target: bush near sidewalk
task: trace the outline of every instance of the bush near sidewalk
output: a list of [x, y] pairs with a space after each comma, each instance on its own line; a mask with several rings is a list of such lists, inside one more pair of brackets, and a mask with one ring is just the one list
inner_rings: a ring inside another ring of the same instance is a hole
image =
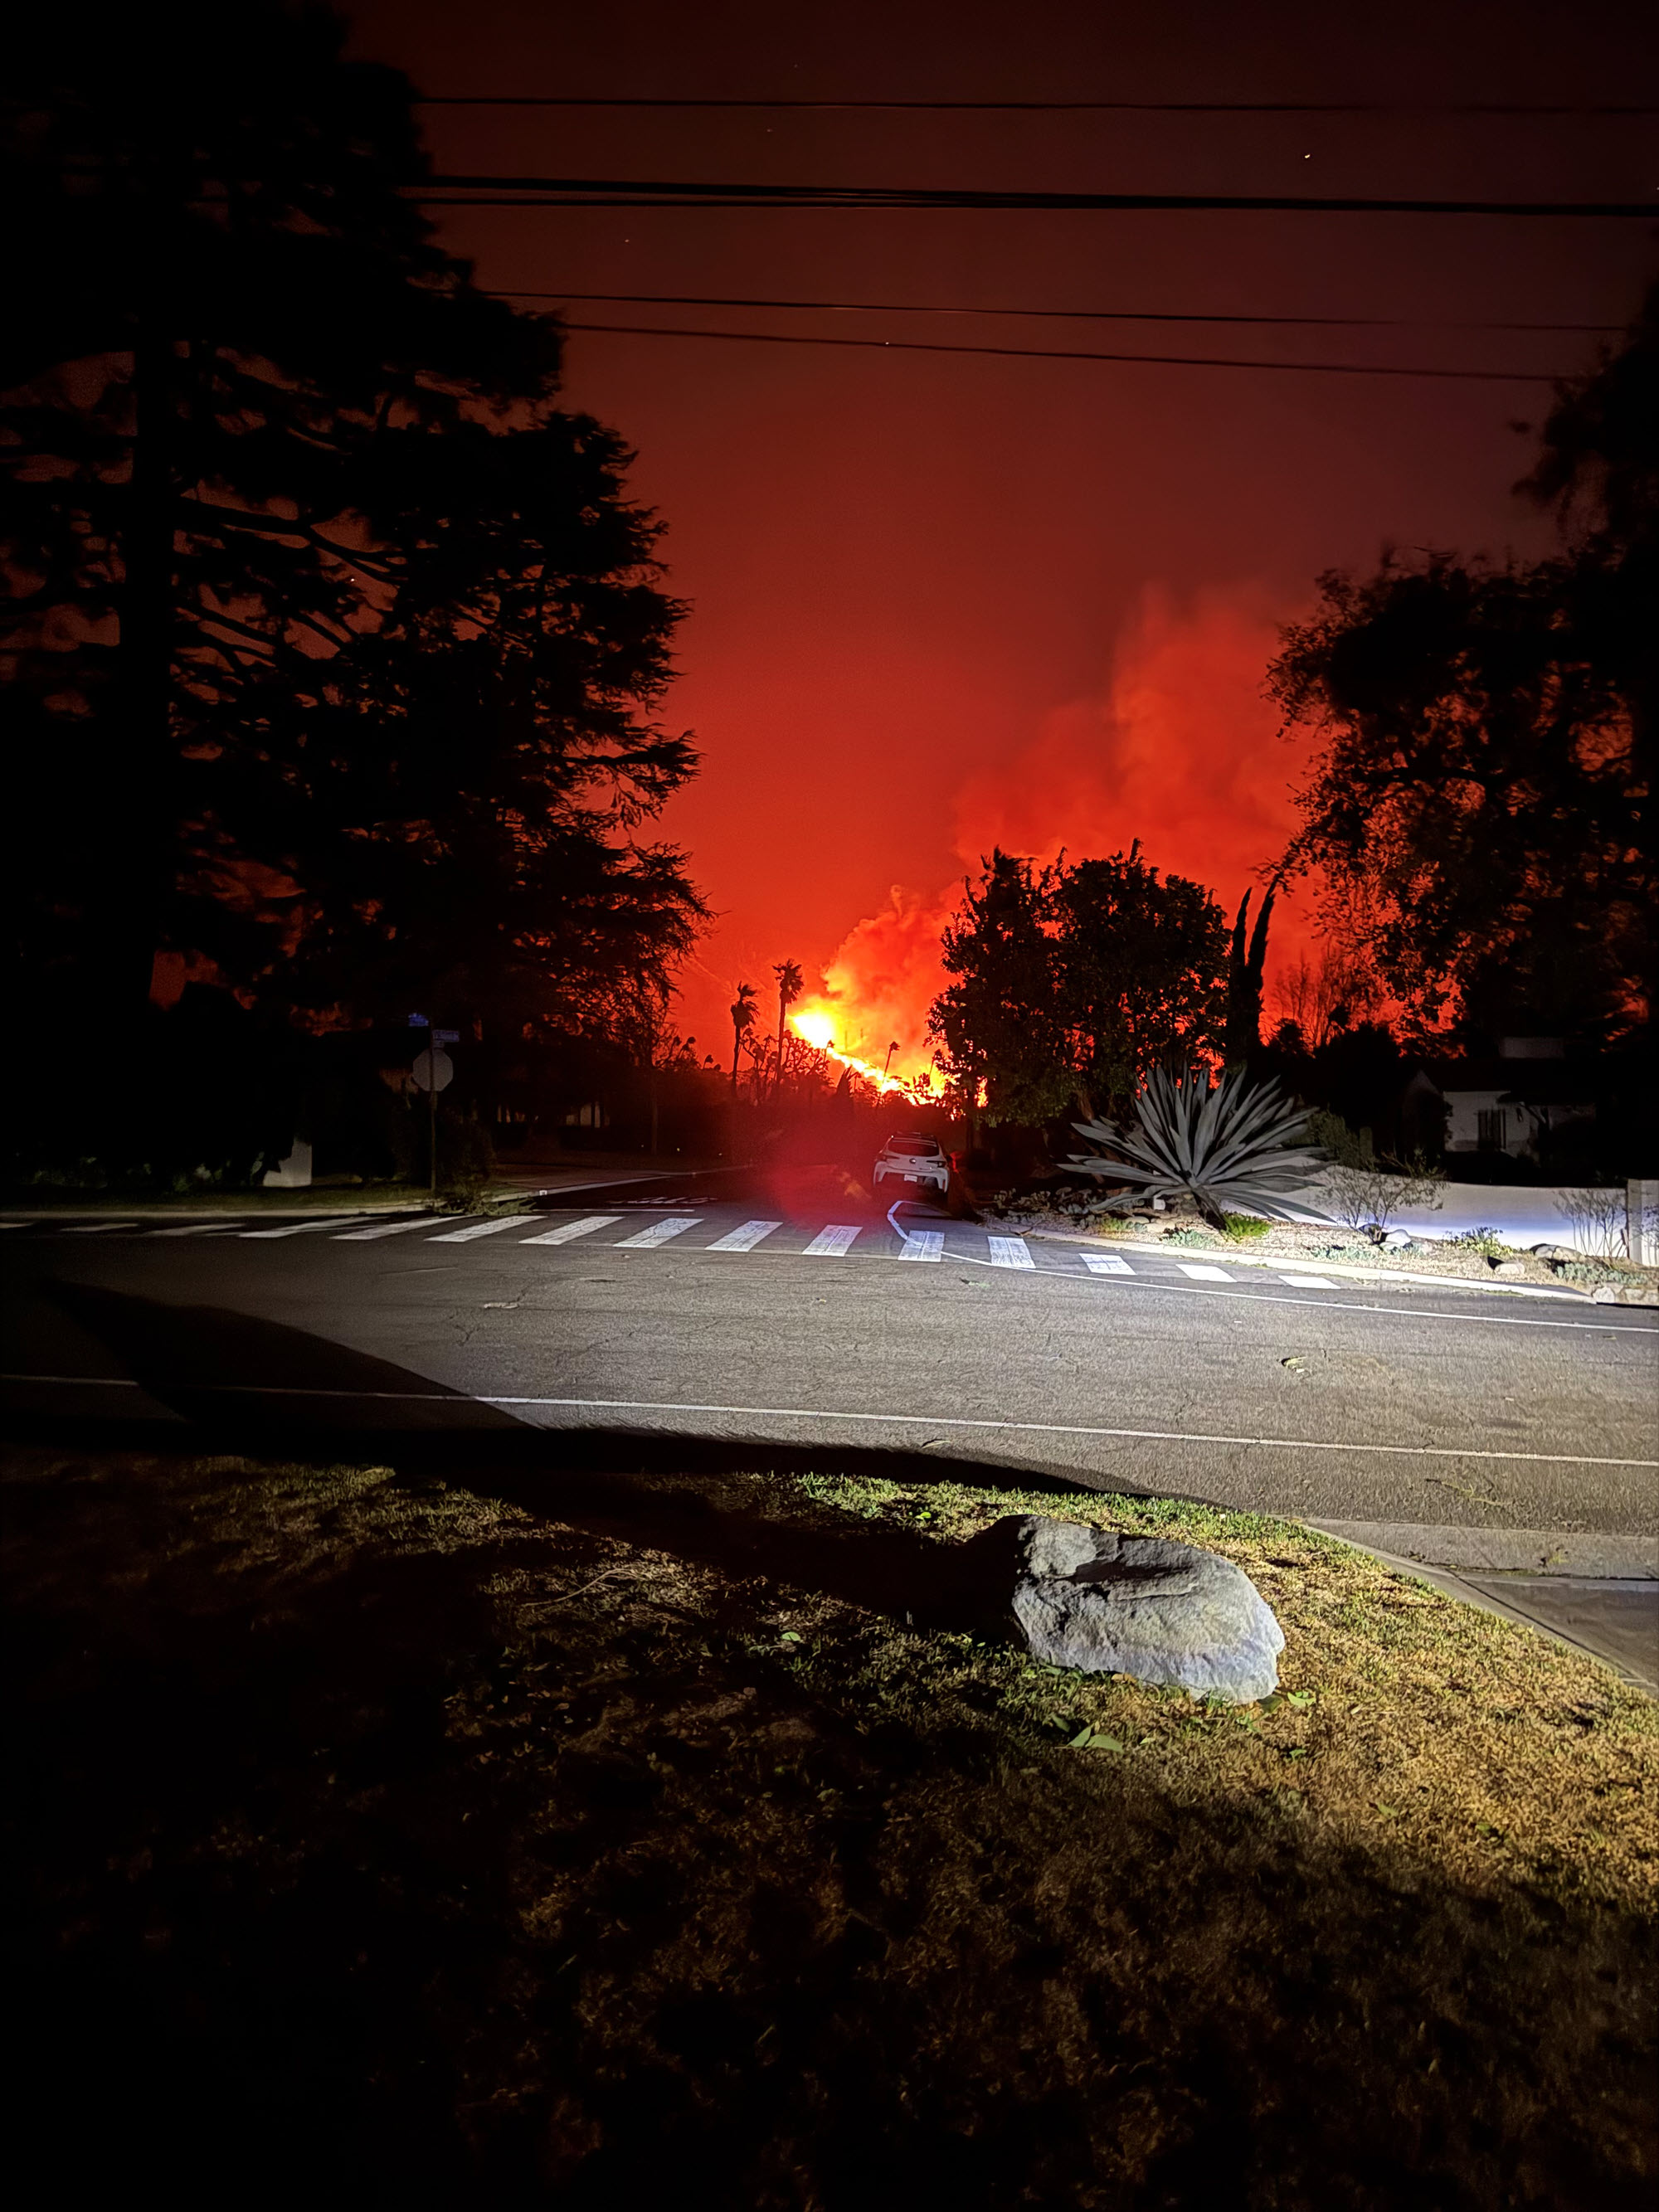
[[[1507, 1622], [1471, 1612], [1298, 1525], [1145, 1499], [762, 1474], [666, 1482], [558, 1475], [538, 1498], [452, 1462], [455, 1480], [227, 1459], [87, 1456], [16, 1450], [6, 1468], [13, 2008], [28, 2023], [17, 2108], [52, 2138], [60, 2182], [137, 2177], [410, 2191], [427, 2201], [606, 2207], [669, 2185], [716, 2207], [957, 2206], [1605, 2207], [1642, 2202], [1650, 2179], [1656, 1711], [1608, 1672]], [[1025, 1509], [1209, 1543], [1255, 1576], [1287, 1630], [1281, 1698], [1246, 1711], [1060, 1670], [851, 1598], [865, 1546], [913, 1557]]]

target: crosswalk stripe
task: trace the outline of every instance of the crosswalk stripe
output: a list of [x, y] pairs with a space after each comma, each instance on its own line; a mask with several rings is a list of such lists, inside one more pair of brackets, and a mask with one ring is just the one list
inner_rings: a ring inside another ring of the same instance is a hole
[[749, 1251], [784, 1224], [781, 1221], [756, 1219], [746, 1222], [705, 1248], [709, 1251], [740, 1253]]
[[1028, 1247], [1022, 1238], [993, 1236], [988, 1238], [991, 1266], [997, 1267], [1030, 1270], [1036, 1266]]
[[1127, 1261], [1119, 1255], [1086, 1253], [1082, 1255], [1085, 1267], [1091, 1274], [1132, 1275], [1134, 1272]]
[[1224, 1270], [1216, 1267], [1196, 1263], [1177, 1262], [1181, 1273], [1195, 1280], [1228, 1282], [1235, 1279]]
[[451, 1231], [429, 1240], [434, 1242], [466, 1242], [498, 1233], [536, 1220], [539, 1217], [532, 1214], [511, 1216], [480, 1222], [462, 1229]]
[[237, 1232], [241, 1238], [267, 1240], [287, 1237], [300, 1234], [337, 1229], [341, 1221], [361, 1221], [362, 1216], [343, 1213], [272, 1228]]
[[942, 1261], [945, 1235], [939, 1231], [905, 1231], [906, 1242], [899, 1256], [903, 1261], [923, 1262]]
[[860, 1225], [828, 1224], [804, 1249], [803, 1256], [844, 1256], [860, 1233]]
[[188, 1224], [185, 1225], [152, 1231], [149, 1234], [160, 1237], [179, 1237], [228, 1232], [240, 1230], [240, 1220], [237, 1218]]
[[615, 1224], [624, 1217], [608, 1214], [587, 1217], [562, 1224], [553, 1229], [533, 1237], [520, 1240], [521, 1245], [561, 1245]]
[[135, 1231], [140, 1226], [137, 1223], [131, 1220], [100, 1222], [90, 1224], [79, 1224], [62, 1230], [59, 1233], [91, 1235]]
[[696, 1224], [701, 1217], [665, 1217], [656, 1220], [630, 1237], [620, 1241], [612, 1249], [654, 1249], [679, 1236]]
[[1314, 1274], [1283, 1273], [1278, 1277], [1281, 1282], [1299, 1287], [1328, 1290], [1333, 1290], [1340, 1286], [1334, 1280]]
[[428, 1215], [413, 1220], [401, 1219], [391, 1223], [350, 1230], [338, 1234], [335, 1241], [368, 1241], [406, 1233], [421, 1229], [431, 1229], [445, 1217]]

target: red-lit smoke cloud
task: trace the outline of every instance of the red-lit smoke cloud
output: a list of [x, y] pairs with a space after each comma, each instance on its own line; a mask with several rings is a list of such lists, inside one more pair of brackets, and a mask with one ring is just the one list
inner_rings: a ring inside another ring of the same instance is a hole
[[[1050, 712], [1036, 735], [997, 767], [972, 775], [955, 799], [955, 844], [966, 874], [996, 847], [1046, 862], [1064, 850], [1074, 860], [1125, 851], [1138, 836], [1145, 858], [1165, 872], [1191, 877], [1214, 890], [1231, 915], [1262, 866], [1281, 852], [1295, 824], [1291, 793], [1306, 752], [1280, 738], [1278, 711], [1262, 695], [1264, 672], [1278, 645], [1278, 624], [1292, 612], [1256, 585], [1206, 588], [1181, 604], [1162, 587], [1148, 586], [1118, 641], [1103, 692]], [[832, 1012], [842, 1046], [878, 1062], [895, 1039], [894, 1073], [914, 1075], [930, 1061], [927, 1010], [945, 980], [939, 964], [940, 932], [961, 901], [962, 879], [927, 896], [895, 884], [890, 906], [857, 924], [824, 968], [825, 992], [808, 998], [802, 1008]], [[1307, 917], [1283, 902], [1275, 912], [1270, 971], [1307, 941]]]

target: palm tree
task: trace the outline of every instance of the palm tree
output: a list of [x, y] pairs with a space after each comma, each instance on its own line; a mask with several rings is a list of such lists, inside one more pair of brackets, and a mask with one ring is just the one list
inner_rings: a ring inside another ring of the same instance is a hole
[[775, 1096], [781, 1094], [787, 1009], [801, 994], [804, 986], [803, 973], [799, 964], [791, 959], [775, 965], [773, 971], [779, 988], [779, 1009], [776, 1071]]
[[739, 1057], [743, 1039], [756, 1020], [756, 1001], [757, 995], [755, 987], [741, 982], [738, 987], [736, 999], [729, 1010], [733, 1026], [734, 1040], [732, 1069], [732, 1085], [734, 1098], [737, 1093]]

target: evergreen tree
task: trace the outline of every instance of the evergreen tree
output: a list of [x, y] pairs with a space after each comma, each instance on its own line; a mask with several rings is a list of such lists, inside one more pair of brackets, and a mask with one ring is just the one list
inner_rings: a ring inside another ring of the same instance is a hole
[[640, 982], [659, 994], [701, 911], [678, 853], [641, 833], [696, 764], [689, 741], [655, 726], [678, 609], [655, 581], [656, 524], [623, 495], [627, 453], [613, 432], [558, 409], [559, 326], [484, 296], [405, 195], [425, 174], [406, 82], [393, 70], [344, 58], [339, 17], [262, 0], [228, 11], [190, 0], [155, 11], [94, 5], [38, 14], [13, 30], [0, 156], [13, 264], [12, 315], [0, 349], [5, 468], [0, 529], [9, 599], [1, 643], [15, 799], [29, 827], [10, 881], [21, 1004], [46, 1023], [108, 1037], [140, 1022], [158, 950], [198, 957], [248, 1000], [337, 1021], [387, 1016], [441, 991], [454, 1010], [526, 1027], [602, 1027]]
[[930, 1030], [944, 1042], [943, 1066], [970, 1097], [981, 1098], [987, 1121], [1036, 1126], [1076, 1109], [1089, 1116], [1126, 1110], [1152, 1068], [1215, 1058], [1221, 1048], [1227, 1010], [1228, 939], [1224, 914], [1210, 893], [1194, 881], [1160, 873], [1141, 858], [1138, 840], [1128, 854], [1035, 869], [1030, 862], [994, 851], [944, 939], [944, 966], [955, 978], [931, 1009]]
[[1059, 933], [1060, 1002], [1067, 1034], [1066, 1058], [1075, 1075], [1077, 1103], [1085, 1117], [1125, 1112], [1152, 1066], [1179, 1068], [1216, 1054], [1231, 1007], [1220, 980], [1229, 969], [1224, 914], [1209, 891], [1194, 881], [1171, 875], [1160, 881], [1158, 871], [1140, 858], [1138, 840], [1128, 854], [1085, 861], [1056, 870], [1052, 899]]
[[942, 964], [953, 979], [930, 1009], [929, 1030], [942, 1042], [941, 1066], [959, 1088], [970, 1109], [990, 1122], [1039, 1125], [1066, 1109], [1074, 1087], [1065, 1054], [1065, 1033], [1058, 1006], [1059, 955], [1052, 925], [1053, 872], [996, 849], [985, 864], [978, 883], [966, 884], [963, 908], [943, 937]]
[[1561, 505], [1567, 544], [1556, 557], [1529, 564], [1389, 556], [1370, 579], [1328, 574], [1315, 617], [1291, 629], [1269, 678], [1288, 721], [1314, 729], [1323, 744], [1299, 801], [1304, 818], [1288, 859], [1321, 873], [1327, 923], [1336, 943], [1366, 954], [1400, 1001], [1429, 1024], [1459, 1014], [1472, 1030], [1493, 1032], [1525, 1016], [1595, 1037], [1632, 1033], [1650, 1017], [1659, 974], [1659, 871], [1653, 800], [1659, 707], [1659, 289], [1622, 349], [1558, 394], [1538, 467], [1522, 489]]

